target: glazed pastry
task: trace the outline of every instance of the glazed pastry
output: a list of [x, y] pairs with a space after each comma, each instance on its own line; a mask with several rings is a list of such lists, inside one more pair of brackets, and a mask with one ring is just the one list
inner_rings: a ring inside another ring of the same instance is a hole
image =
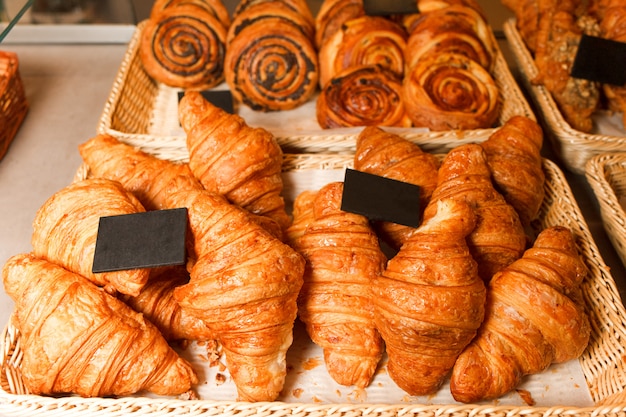
[[31, 240], [34, 255], [60, 265], [73, 272], [81, 275], [112, 293], [117, 292], [130, 295], [137, 295], [148, 280], [149, 269], [138, 269], [93, 273], [92, 270], [100, 217], [144, 212], [145, 210], [137, 198], [125, 189], [118, 182], [104, 179], [93, 178], [75, 182], [56, 192], [38, 209], [33, 222], [33, 232]]
[[225, 42], [228, 28], [210, 12], [194, 5], [183, 4], [177, 6], [167, 7], [149, 18], [146, 22], [142, 32], [139, 48], [139, 55], [145, 70], [153, 79], [171, 87], [202, 90], [214, 87], [221, 83], [224, 79]]
[[411, 122], [405, 110], [404, 102], [401, 95], [402, 81], [398, 76], [389, 70], [376, 65], [351, 68], [347, 68], [339, 74], [321, 90], [316, 102], [316, 117], [319, 124], [323, 129], [358, 126], [386, 126], [411, 127]]
[[313, 204], [317, 195], [318, 191], [306, 190], [299, 194], [294, 201], [292, 210], [293, 220], [291, 225], [285, 230], [285, 242], [289, 244], [292, 247], [297, 249], [298, 240], [305, 232], [307, 227], [314, 219]]
[[[615, 0], [613, 4], [608, 4], [601, 21], [601, 31], [602, 37], [620, 42], [626, 42], [626, 5], [622, 2], [619, 6]], [[622, 118], [623, 124], [626, 129], [626, 86], [620, 86], [605, 84], [602, 86], [609, 105], [609, 109], [616, 112], [622, 113]]]
[[543, 171], [541, 152], [543, 141], [543, 131], [537, 122], [525, 116], [514, 116], [495, 132], [485, 141], [481, 143], [486, 155], [488, 164], [492, 174], [492, 179], [497, 189], [509, 204], [515, 208], [524, 226], [529, 226], [531, 221], [536, 218], [544, 198], [545, 175]]
[[233, 20], [227, 39], [227, 44], [246, 26], [251, 23], [260, 24], [264, 23], [263, 19], [279, 17], [285, 21], [300, 27], [310, 40], [313, 40], [315, 35], [315, 22], [306, 0], [243, 0], [238, 3], [233, 14]]
[[468, 203], [473, 210], [476, 217], [476, 225], [468, 237], [468, 245], [473, 257], [477, 261], [479, 275], [487, 283], [495, 273], [521, 257], [526, 247], [526, 236], [518, 214], [493, 187], [486, 155], [481, 146], [477, 144], [467, 144], [458, 146], [450, 151], [443, 160], [438, 173], [438, 184], [424, 213], [424, 222], [435, 215], [437, 210], [437, 201], [450, 198]]
[[[302, 236], [296, 239], [295, 247], [307, 261], [304, 276], [304, 283], [298, 299], [298, 317], [305, 323], [307, 331], [313, 342], [323, 348], [326, 369], [334, 380], [341, 385], [363, 388], [369, 386], [383, 353], [382, 340], [374, 324], [373, 309], [369, 290], [373, 278], [382, 272], [386, 259], [380, 248], [377, 236], [371, 228], [366, 217], [341, 210], [343, 183], [335, 182], [321, 188], [312, 202], [307, 193], [303, 198], [311, 204], [312, 217]], [[302, 221], [296, 216], [294, 221], [296, 225]], [[309, 210], [300, 211], [306, 214]]]
[[566, 228], [557, 226], [545, 229], [538, 236], [533, 247], [525, 252], [523, 257], [495, 275], [488, 288], [487, 314], [478, 335], [459, 357], [453, 369], [450, 386], [452, 394], [456, 400], [467, 403], [497, 398], [516, 388], [524, 376], [545, 371], [551, 363], [560, 363], [579, 357], [587, 346], [590, 335], [590, 324], [585, 311], [580, 285], [587, 273], [586, 267], [578, 253], [572, 233]]
[[474, 216], [471, 208], [461, 200], [443, 199], [436, 203], [436, 214], [424, 223], [409, 237], [396, 256], [391, 259], [382, 275], [375, 279], [372, 291], [377, 326], [383, 337], [389, 359], [387, 367], [390, 376], [408, 395], [428, 395], [436, 392], [450, 372], [457, 357], [475, 335], [483, 319], [486, 293], [485, 286], [477, 272], [477, 265], [470, 253], [465, 239], [474, 227]]
[[476, 129], [492, 127], [498, 120], [501, 108], [501, 99], [498, 86], [489, 72], [478, 63], [460, 54], [444, 53], [424, 56], [409, 71], [403, 81], [402, 91], [404, 104], [408, 115], [416, 127], [426, 127], [434, 131]]
[[98, 135], [79, 145], [79, 152], [84, 162], [88, 165], [91, 176], [116, 181], [122, 184], [125, 189], [133, 193], [140, 201], [146, 210], [163, 209], [167, 208], [164, 203], [166, 193], [171, 191], [174, 184], [180, 189], [201, 189], [203, 185], [195, 178], [187, 163], [176, 163], [158, 158], [122, 142], [111, 135]]
[[274, 401], [283, 387], [286, 374], [286, 353], [292, 342], [293, 325], [297, 314], [297, 297], [303, 282], [304, 260], [296, 251], [272, 236], [252, 220], [248, 212], [230, 203], [220, 195], [202, 189], [172, 193], [168, 198], [172, 207], [186, 207], [188, 211], [190, 237], [188, 251], [196, 260], [190, 270], [190, 282], [174, 289], [174, 297], [181, 307], [205, 322], [222, 346], [229, 372], [237, 388], [239, 401]]
[[319, 79], [320, 87], [324, 88], [329, 81], [334, 78], [345, 69], [376, 64], [395, 73], [398, 77], [402, 78], [404, 73], [404, 52], [406, 48], [407, 35], [404, 29], [398, 24], [386, 18], [379, 16], [364, 15], [347, 21], [329, 38], [322, 44], [319, 50], [319, 60], [320, 70]]
[[323, 0], [315, 17], [315, 47], [319, 50], [324, 43], [335, 33], [340, 30], [343, 24], [349, 20], [365, 15], [365, 12], [362, 0]]
[[43, 395], [75, 394], [84, 397], [128, 396], [145, 390], [160, 395], [176, 395], [186, 393], [198, 382], [194, 369], [172, 349], [154, 326], [119, 300], [101, 290], [86, 279], [55, 264], [28, 254], [19, 254], [9, 259], [3, 269], [4, 288], [15, 303], [13, 322], [20, 332], [23, 355], [20, 368], [23, 381], [30, 394]]
[[[428, 203], [433, 192], [437, 185], [437, 179], [439, 160], [435, 155], [425, 152], [416, 144], [394, 133], [387, 132], [377, 126], [371, 126], [363, 129], [357, 137], [354, 164], [354, 169], [420, 186], [420, 214]], [[378, 233], [385, 242], [395, 249], [399, 249], [408, 236], [415, 228], [390, 222], [376, 222], [375, 226]]]
[[175, 7], [183, 4], [187, 4], [202, 8], [214, 15], [227, 29], [230, 26], [231, 20], [230, 14], [222, 0], [155, 0], [151, 10], [151, 17], [155, 17], [159, 12], [168, 7]]
[[[267, 111], [288, 110], [296, 108], [310, 100], [316, 91], [319, 74], [318, 58], [311, 30], [315, 25], [299, 13], [287, 7], [280, 1], [274, 0], [247, 7], [240, 15], [236, 15], [229, 31], [224, 66], [225, 78], [235, 101], [243, 104], [257, 111]], [[254, 14], [254, 18], [244, 19], [246, 13]]]
[[277, 221], [283, 231], [292, 222], [285, 210], [284, 200], [281, 195], [283, 186], [281, 174], [283, 153], [280, 147], [271, 133], [261, 128], [253, 128], [247, 125], [241, 117], [228, 113], [205, 100], [199, 92], [186, 92], [179, 104], [179, 115], [181, 124], [187, 135], [186, 140], [189, 153], [189, 165], [193, 173], [206, 189], [223, 195], [230, 201], [257, 215], [263, 215]]

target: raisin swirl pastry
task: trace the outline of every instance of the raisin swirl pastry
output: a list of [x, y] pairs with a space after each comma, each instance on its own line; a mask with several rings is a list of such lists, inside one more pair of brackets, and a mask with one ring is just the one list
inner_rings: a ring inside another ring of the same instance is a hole
[[140, 43], [139, 54], [146, 72], [155, 80], [169, 86], [188, 89], [209, 89], [224, 81], [224, 72], [223, 65], [225, 54], [225, 44], [227, 29], [222, 22], [210, 12], [194, 5], [183, 4], [178, 6], [167, 7], [151, 16], [147, 21], [143, 31]]
[[498, 86], [490, 73], [477, 62], [461, 54], [444, 53], [439, 55], [429, 55], [422, 58], [403, 79], [403, 95], [406, 111], [415, 126], [427, 127], [434, 131], [488, 128], [493, 126], [500, 114], [501, 102]]
[[329, 82], [321, 91], [317, 99], [316, 108], [316, 115], [318, 123], [323, 129], [356, 126], [386, 126], [411, 127], [411, 122], [406, 113], [401, 94], [402, 81], [394, 72], [376, 65], [369, 65], [345, 69]]
[[324, 0], [320, 6], [319, 10], [315, 17], [315, 26], [316, 30], [315, 37], [315, 44], [318, 49], [321, 48], [322, 44], [336, 32], [341, 29], [342, 25], [349, 20], [355, 18], [365, 15], [365, 12], [362, 0]]

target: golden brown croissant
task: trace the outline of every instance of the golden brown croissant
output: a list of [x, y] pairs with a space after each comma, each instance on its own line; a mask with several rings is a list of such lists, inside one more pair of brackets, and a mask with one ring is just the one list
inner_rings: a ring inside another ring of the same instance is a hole
[[[416, 144], [396, 134], [385, 131], [379, 127], [371, 126], [363, 129], [357, 137], [354, 164], [354, 169], [420, 186], [420, 215], [427, 205], [433, 192], [437, 185], [437, 180], [439, 161], [435, 155], [425, 152]], [[415, 228], [390, 222], [378, 222], [374, 224], [382, 239], [398, 250], [409, 234], [413, 232]]]
[[120, 182], [125, 188], [136, 196], [147, 210], [162, 209], [168, 208], [164, 205], [165, 193], [172, 192], [174, 183], [178, 189], [202, 189], [200, 182], [196, 179], [186, 163], [176, 163], [158, 158], [126, 144], [111, 136], [104, 135], [98, 135], [79, 145], [79, 152], [83, 160], [89, 167], [91, 176]]
[[544, 198], [545, 191], [544, 189], [545, 175], [543, 171], [541, 152], [543, 140], [543, 132], [540, 125], [530, 118], [523, 116], [514, 116], [508, 120], [481, 145], [485, 152], [492, 175], [492, 179], [497, 189], [504, 197], [508, 203], [516, 209], [524, 226], [528, 226], [532, 220], [536, 218]]
[[187, 135], [186, 141], [189, 152], [189, 165], [192, 171], [206, 189], [223, 195], [230, 201], [255, 214], [269, 217], [277, 222], [284, 231], [291, 221], [285, 210], [285, 204], [281, 194], [283, 186], [281, 174], [283, 153], [279, 145], [271, 133], [261, 128], [252, 128], [239, 116], [228, 113], [205, 100], [199, 92], [186, 92], [179, 105], [179, 115], [182, 126]]
[[512, 390], [520, 383], [523, 376], [543, 371], [552, 363], [564, 362], [579, 356], [587, 346], [590, 333], [590, 325], [585, 312], [580, 285], [586, 274], [586, 268], [578, 253], [571, 230], [557, 226], [542, 230], [533, 247], [525, 252], [523, 257], [495, 275], [488, 288], [488, 296], [485, 320], [476, 338], [458, 358], [453, 370], [450, 385], [452, 394], [457, 401], [472, 402], [498, 397]]
[[323, 0], [315, 17], [315, 47], [319, 50], [325, 41], [340, 29], [344, 23], [351, 19], [365, 15], [365, 12], [362, 0]]
[[119, 300], [103, 291], [81, 276], [52, 263], [28, 254], [19, 254], [9, 259], [3, 269], [3, 280], [6, 291], [15, 302], [14, 321], [20, 332], [23, 357], [21, 368], [23, 380], [30, 393], [49, 395], [72, 393], [86, 397], [121, 396], [147, 391], [162, 395], [177, 395], [189, 391], [198, 381], [193, 368], [172, 349], [154, 326]]
[[408, 72], [404, 77], [402, 91], [405, 110], [416, 127], [427, 127], [434, 131], [491, 128], [498, 119], [501, 107], [501, 99], [499, 89], [492, 75], [477, 62], [461, 54], [454, 53], [424, 55]]
[[520, 258], [526, 248], [526, 239], [525, 232], [518, 215], [514, 208], [507, 203], [502, 195], [497, 192], [492, 183], [486, 155], [481, 146], [477, 144], [465, 144], [452, 149], [443, 160], [438, 173], [438, 184], [424, 213], [424, 221], [434, 216], [437, 209], [437, 201], [450, 198], [467, 202], [474, 211], [476, 218], [476, 225], [468, 237], [468, 245], [473, 257], [477, 261], [479, 274], [487, 283], [494, 273]]
[[[382, 272], [386, 259], [380, 248], [377, 238], [366, 217], [340, 210], [344, 183], [334, 182], [321, 188], [312, 202], [308, 193], [302, 197], [311, 204], [312, 218], [303, 235], [296, 239], [295, 248], [303, 255], [307, 262], [304, 275], [304, 283], [298, 299], [298, 316], [305, 324], [312, 341], [323, 348], [326, 368], [333, 379], [341, 385], [363, 387], [370, 384], [383, 352], [382, 340], [374, 324], [373, 311], [369, 289], [373, 278]], [[293, 222], [297, 225], [301, 220], [296, 217]]]
[[318, 192], [319, 191], [305, 190], [299, 194], [294, 201], [292, 210], [293, 222], [285, 231], [285, 242], [297, 249], [297, 244], [298, 240], [304, 233], [307, 227], [314, 219], [313, 204]]
[[374, 280], [373, 293], [377, 326], [383, 337], [389, 358], [388, 371], [391, 378], [404, 390], [411, 395], [427, 395], [435, 392], [448, 375], [457, 357], [474, 336], [483, 319], [486, 293], [485, 286], [478, 274], [476, 263], [470, 253], [465, 239], [474, 226], [474, 216], [471, 208], [462, 201], [443, 199], [436, 203], [437, 213], [424, 223], [409, 237], [396, 256], [391, 259], [382, 275]]
[[118, 182], [105, 179], [93, 178], [73, 183], [56, 192], [38, 209], [33, 222], [33, 232], [31, 240], [34, 255], [60, 265], [71, 271], [81, 275], [110, 292], [117, 291], [124, 294], [137, 295], [148, 280], [149, 269], [138, 269], [93, 273], [92, 269], [100, 217], [136, 213], [145, 211], [138, 199]]
[[190, 245], [187, 251], [197, 259], [190, 270], [190, 283], [175, 288], [174, 297], [183, 308], [204, 321], [222, 345], [229, 371], [236, 385], [240, 401], [271, 401], [277, 398], [283, 386], [286, 374], [286, 352], [292, 342], [292, 331], [297, 312], [297, 297], [303, 282], [304, 260], [296, 251], [271, 235], [250, 219], [249, 213], [237, 206], [231, 204], [220, 195], [203, 190], [178, 192], [168, 196], [171, 206], [188, 208]]
[[[626, 6], [622, 2], [619, 6], [615, 0], [614, 4], [609, 4], [604, 12], [603, 17], [600, 24], [602, 37], [620, 42], [626, 42]], [[623, 124], [626, 129], [626, 86], [620, 86], [605, 84], [602, 87], [608, 101], [609, 109], [616, 112], [622, 113]]]

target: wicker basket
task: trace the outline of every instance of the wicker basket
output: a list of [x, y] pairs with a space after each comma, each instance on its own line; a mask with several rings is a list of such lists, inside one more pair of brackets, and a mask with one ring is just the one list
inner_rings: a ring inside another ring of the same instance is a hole
[[[10, 322], [1, 335], [0, 415], [75, 416], [97, 415], [105, 417], [122, 415], [149, 416], [223, 416], [360, 417], [392, 417], [409, 416], [432, 417], [464, 417], [487, 416], [491, 417], [534, 416], [626, 416], [626, 372], [623, 365], [626, 333], [626, 312], [619, 298], [615, 283], [602, 259], [562, 172], [553, 162], [544, 159], [544, 170], [546, 174], [545, 197], [538, 220], [532, 224], [535, 233], [546, 227], [557, 225], [567, 226], [574, 232], [579, 250], [584, 257], [590, 273], [582, 286], [592, 325], [591, 341], [578, 362], [594, 405], [579, 407], [566, 404], [557, 404], [546, 406], [508, 406], [497, 402], [475, 405], [448, 403], [443, 404], [399, 402], [391, 404], [377, 403], [351, 403], [343, 396], [343, 403], [299, 402], [248, 403], [219, 400], [189, 400], [137, 397], [112, 398], [47, 397], [28, 394], [21, 378], [20, 369], [22, 350], [19, 333]], [[298, 188], [317, 188], [329, 181], [322, 174], [327, 172], [340, 177], [346, 167], [351, 167], [353, 157], [346, 155], [286, 155], [283, 169], [285, 177], [292, 181], [297, 177], [306, 182]], [[88, 176], [88, 168], [83, 166], [76, 172], [76, 180]], [[289, 203], [298, 192], [284, 195]]]
[[28, 111], [28, 105], [18, 67], [19, 67], [18, 58], [16, 54], [11, 52], [0, 51], [0, 159], [2, 159], [6, 153], [25, 117]]
[[[146, 23], [141, 21], [130, 42], [98, 124], [98, 133], [106, 133], [132, 145], [152, 144], [155, 140], [165, 152], [184, 147], [184, 134], [178, 124], [177, 103], [177, 90], [156, 82], [145, 72], [138, 51], [141, 32]], [[292, 153], [309, 152], [349, 152], [354, 150], [356, 136], [361, 129], [351, 128], [321, 130], [315, 120], [314, 101], [292, 111], [263, 113], [249, 110], [241, 114], [250, 125], [264, 127], [271, 131], [285, 150]], [[503, 105], [500, 117], [500, 124], [515, 115], [523, 115], [535, 119], [529, 104], [512, 75], [503, 56], [499, 50], [494, 71], [496, 81], [500, 89]], [[408, 139], [418, 140], [425, 145], [425, 149], [434, 152], [447, 152], [452, 145], [482, 140], [490, 135], [494, 129], [482, 129], [463, 131], [430, 132], [424, 129], [398, 129], [399, 133]], [[279, 132], [276, 126], [282, 126]]]
[[531, 82], [537, 75], [538, 71], [531, 54], [527, 48], [517, 28], [515, 19], [510, 19], [504, 23], [503, 28], [514, 58], [520, 70], [521, 81], [537, 108], [539, 117], [547, 127], [547, 134], [552, 140], [556, 154], [563, 162], [567, 169], [579, 174], [584, 174], [586, 161], [595, 155], [607, 152], [626, 151], [626, 132], [620, 136], [586, 133], [573, 129], [564, 119], [553, 98], [546, 88], [540, 85], [536, 85]]

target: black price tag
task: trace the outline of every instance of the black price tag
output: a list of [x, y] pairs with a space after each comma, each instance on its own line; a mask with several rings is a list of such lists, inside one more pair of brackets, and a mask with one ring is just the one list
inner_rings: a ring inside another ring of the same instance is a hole
[[363, 215], [372, 220], [387, 221], [413, 227], [418, 227], [420, 222], [420, 187], [416, 185], [387, 178], [351, 169], [347, 169], [345, 174], [341, 210]]
[[100, 218], [92, 271], [94, 273], [171, 265], [181, 265], [186, 263], [185, 242], [187, 227], [187, 209], [182, 207], [177, 209], [159, 210]]
[[385, 16], [397, 14], [410, 14], [419, 13], [417, 4], [417, 0], [364, 0], [363, 4], [366, 15], [375, 16]]
[[[220, 108], [228, 113], [233, 114], [234, 112], [234, 104], [232, 94], [230, 90], [204, 90], [200, 92], [200, 93], [206, 100], [215, 106]], [[180, 101], [184, 95], [184, 91], [178, 91], [178, 101]]]
[[602, 83], [620, 86], [626, 85], [626, 43], [587, 35], [582, 35], [572, 68], [570, 75], [575, 78], [579, 78]]

